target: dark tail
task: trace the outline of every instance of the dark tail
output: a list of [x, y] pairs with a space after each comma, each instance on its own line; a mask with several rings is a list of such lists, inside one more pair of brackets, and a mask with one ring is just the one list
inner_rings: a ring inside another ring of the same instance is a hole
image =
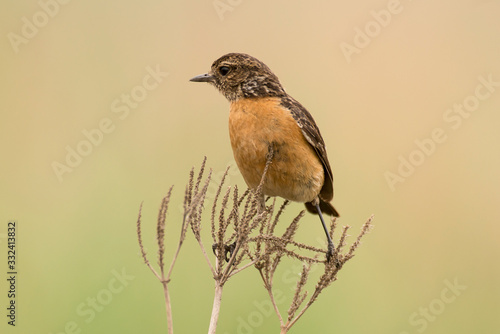
[[[320, 210], [325, 214], [336, 217], [339, 217], [339, 214], [334, 207], [330, 203], [325, 201], [320, 198]], [[318, 214], [316, 207], [310, 202], [305, 203], [305, 204], [307, 211], [313, 214]]]

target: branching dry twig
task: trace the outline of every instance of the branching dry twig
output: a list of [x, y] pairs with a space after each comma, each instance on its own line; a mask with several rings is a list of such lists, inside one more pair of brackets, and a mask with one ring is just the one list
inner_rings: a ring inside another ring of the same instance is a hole
[[[281, 333], [287, 333], [290, 328], [295, 324], [306, 311], [317, 299], [320, 293], [337, 279], [337, 274], [344, 264], [354, 256], [354, 251], [359, 247], [362, 237], [369, 231], [372, 226], [371, 223], [373, 216], [371, 216], [362, 227], [361, 231], [356, 240], [351, 246], [349, 252], [345, 254], [340, 253], [341, 246], [344, 246], [345, 240], [349, 226], [344, 226], [339, 245], [334, 255], [336, 257], [330, 261], [323, 261], [324, 268], [324, 272], [319, 279], [313, 292], [306, 304], [299, 313], [295, 317], [295, 314], [299, 307], [304, 301], [306, 297], [306, 292], [301, 296], [301, 292], [305, 283], [303, 284], [304, 270], [300, 280], [297, 283], [296, 292], [288, 313], [288, 318], [287, 323], [281, 323]], [[332, 225], [330, 231], [333, 231], [335, 227], [335, 217], [332, 221]]]
[[[208, 259], [209, 265], [215, 269], [214, 277], [215, 281], [215, 292], [211, 319], [208, 333], [211, 334], [215, 333], [220, 310], [223, 288], [225, 284], [231, 277], [245, 269], [253, 266], [258, 259], [249, 257], [248, 241], [251, 234], [259, 226], [268, 220], [272, 211], [272, 207], [266, 208], [263, 203], [262, 186], [272, 157], [271, 155], [266, 164], [260, 185], [257, 190], [252, 192], [246, 191], [240, 198], [236, 185], [234, 188], [228, 187], [223, 196], [220, 206], [218, 217], [218, 224], [215, 223], [218, 202], [228, 171], [226, 170], [218, 187], [212, 209], [211, 220], [211, 233], [213, 241], [213, 250], [215, 254], [215, 264], [213, 267]], [[230, 213], [226, 216], [226, 210], [232, 201], [232, 207]], [[228, 228], [232, 226], [232, 232], [228, 233]], [[240, 206], [243, 206], [243, 212], [240, 212]], [[202, 248], [202, 252], [206, 253], [201, 243]], [[247, 263], [243, 263], [245, 259], [248, 259]]]
[[156, 235], [158, 247], [158, 263], [160, 270], [160, 274], [153, 268], [148, 258], [142, 241], [141, 224], [142, 202], [140, 208], [137, 223], [137, 232], [139, 245], [142, 256], [146, 264], [162, 284], [164, 292], [166, 311], [168, 333], [173, 334], [173, 327], [172, 310], [168, 286], [171, 279], [172, 272], [179, 255], [182, 246], [185, 239], [188, 226], [191, 225], [195, 236], [197, 235], [195, 231], [197, 227], [199, 237], [199, 232], [202, 209], [208, 186], [210, 179], [211, 171], [201, 190], [200, 185], [204, 171], [206, 162], [206, 156], [202, 163], [195, 186], [194, 183], [194, 170], [191, 170], [185, 193], [183, 218], [178, 245], [170, 264], [168, 272], [165, 272], [165, 236], [166, 216], [173, 187], [170, 188], [167, 194], [163, 199], [160, 208], [157, 221]]
[[[364, 224], [357, 238], [347, 251], [342, 251], [346, 245], [348, 226], [342, 228], [337, 248], [331, 261], [324, 260], [327, 250], [293, 240], [299, 228], [299, 223], [305, 212], [301, 211], [292, 221], [281, 236], [276, 236], [275, 229], [289, 203], [286, 199], [275, 212], [276, 198], [267, 207], [262, 191], [265, 178], [274, 154], [271, 146], [260, 184], [255, 191], [247, 189], [241, 196], [237, 186], [224, 188], [228, 173], [228, 168], [223, 174], [211, 203], [210, 224], [213, 245], [207, 250], [202, 239], [202, 215], [209, 185], [212, 180], [212, 169], [205, 178], [206, 157], [195, 179], [194, 168], [190, 172], [184, 196], [183, 217], [178, 245], [167, 272], [165, 275], [165, 223], [172, 187], [163, 199], [159, 211], [157, 225], [158, 260], [160, 273], [154, 269], [148, 259], [142, 242], [141, 227], [141, 203], [137, 224], [137, 235], [142, 256], [146, 264], [162, 284], [164, 289], [167, 315], [168, 334], [173, 334], [171, 305], [168, 288], [173, 269], [186, 236], [187, 230], [190, 226], [215, 281], [214, 299], [208, 334], [215, 334], [221, 306], [223, 287], [231, 277], [252, 266], [258, 270], [280, 323], [281, 333], [287, 333], [317, 299], [321, 292], [335, 281], [338, 273], [345, 263], [352, 258], [364, 235], [370, 230], [373, 216]], [[302, 263], [302, 271], [296, 285], [294, 296], [287, 312], [287, 316], [283, 317], [278, 307], [273, 291], [274, 276], [284, 256]], [[313, 264], [323, 266], [323, 270], [313, 290], [308, 291], [306, 287]], [[329, 233], [332, 238], [337, 224], [335, 218], [331, 220]]]

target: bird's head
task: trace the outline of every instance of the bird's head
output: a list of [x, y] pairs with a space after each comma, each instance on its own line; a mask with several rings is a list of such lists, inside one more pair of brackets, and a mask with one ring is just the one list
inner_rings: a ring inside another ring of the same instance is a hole
[[214, 61], [209, 72], [192, 78], [190, 81], [197, 82], [207, 82], [214, 85], [229, 101], [235, 101], [242, 98], [263, 97], [278, 97], [286, 95], [286, 94], [277, 77], [264, 63], [253, 57], [246, 54], [238, 53], [229, 53]]

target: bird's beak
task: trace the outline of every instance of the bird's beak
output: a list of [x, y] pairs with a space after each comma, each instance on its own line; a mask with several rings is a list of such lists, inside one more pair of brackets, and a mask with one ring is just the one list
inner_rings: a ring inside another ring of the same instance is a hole
[[215, 82], [215, 77], [207, 73], [206, 73], [194, 77], [190, 79], [190, 81], [195, 82]]

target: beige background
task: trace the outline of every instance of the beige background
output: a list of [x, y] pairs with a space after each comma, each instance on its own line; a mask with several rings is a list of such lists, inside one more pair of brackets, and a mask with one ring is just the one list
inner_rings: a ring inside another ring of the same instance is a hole
[[[375, 213], [375, 229], [368, 235], [354, 260], [343, 269], [339, 277], [290, 333], [492, 333], [498, 329], [499, 291], [499, 194], [500, 86], [477, 88], [481, 78], [500, 83], [500, 2], [481, 0], [437, 1], [366, 1], [349, 4], [344, 1], [293, 2], [289, 1], [72, 1], [67, 4], [46, 0], [2, 3], [0, 14], [1, 127], [0, 132], [0, 254], [6, 254], [6, 229], [9, 219], [18, 220], [18, 325], [12, 330], [3, 314], [0, 328], [10, 333], [166, 333], [161, 287], [140, 259], [134, 227], [140, 202], [144, 201], [144, 238], [154, 263], [154, 227], [158, 206], [169, 185], [176, 184], [168, 217], [170, 251], [177, 239], [183, 191], [189, 169], [207, 155], [209, 164], [219, 175], [232, 160], [227, 128], [228, 102], [209, 85], [189, 83], [188, 78], [207, 71], [213, 60], [228, 52], [246, 52], [262, 60], [277, 74], [287, 91], [310, 110], [322, 130], [335, 176], [335, 206], [341, 213], [340, 223], [352, 225], [354, 235], [368, 216]], [[189, 234], [171, 283], [176, 333], [205, 333], [211, 309], [213, 282], [196, 243]], [[251, 269], [227, 284], [218, 333], [277, 333], [277, 317], [259, 308], [268, 299], [256, 272]], [[54, 161], [66, 165], [67, 150], [79, 147], [89, 154], [59, 178], [53, 170]], [[304, 217], [298, 239], [311, 243], [323, 234], [315, 216]], [[386, 179], [388, 171], [396, 174], [403, 158], [419, 163], [391, 187]], [[83, 131], [99, 128], [103, 121], [108, 132], [92, 147], [85, 147]], [[141, 88], [149, 69], [167, 73], [156, 85], [148, 78], [149, 90]], [[126, 116], [121, 94], [133, 94], [138, 97]], [[466, 102], [472, 111], [466, 118], [453, 111], [454, 105]], [[303, 207], [296, 203], [289, 208], [282, 227]], [[276, 286], [287, 293], [294, 285], [283, 277]], [[234, 169], [229, 183], [243, 185], [241, 176]], [[1, 280], [0, 304], [6, 305], [6, 284]], [[420, 153], [416, 141], [427, 143], [428, 156]], [[114, 277], [123, 271], [128, 277], [121, 286]], [[428, 144], [434, 130], [440, 131], [437, 144]], [[348, 44], [357, 51], [348, 56], [341, 50]], [[448, 287], [456, 282], [462, 289], [453, 294]], [[371, 37], [356, 36], [367, 28]], [[94, 297], [98, 306], [90, 306]]]

